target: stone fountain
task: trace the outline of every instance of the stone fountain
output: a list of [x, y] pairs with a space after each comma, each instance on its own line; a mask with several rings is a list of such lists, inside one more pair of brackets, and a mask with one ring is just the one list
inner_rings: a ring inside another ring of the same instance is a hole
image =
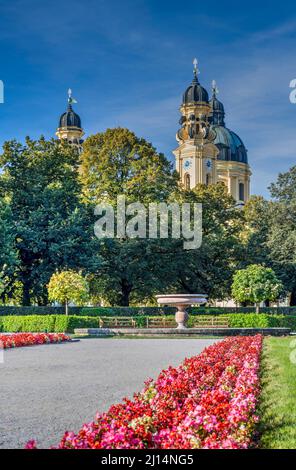
[[163, 305], [167, 305], [176, 307], [177, 309], [175, 316], [176, 323], [178, 324], [177, 329], [186, 329], [186, 323], [188, 319], [188, 314], [186, 308], [194, 304], [203, 304], [207, 302], [207, 295], [203, 294], [170, 294], [168, 295], [157, 295], [156, 297], [158, 304]]

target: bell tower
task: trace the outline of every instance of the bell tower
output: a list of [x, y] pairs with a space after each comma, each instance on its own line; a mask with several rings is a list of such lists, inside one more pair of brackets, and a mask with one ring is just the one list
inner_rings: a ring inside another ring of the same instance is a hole
[[73, 111], [72, 104], [77, 103], [77, 102], [72, 96], [72, 91], [70, 88], [68, 91], [68, 106], [66, 111], [61, 116], [59, 122], [59, 126], [56, 133], [57, 137], [61, 140], [65, 140], [69, 143], [75, 145], [80, 152], [82, 149], [82, 144], [83, 142], [82, 137], [84, 133], [81, 123], [81, 120], [79, 115]]
[[216, 136], [215, 132], [211, 129], [209, 120], [211, 112], [211, 108], [207, 91], [200, 85], [198, 78], [199, 71], [197, 59], [194, 59], [193, 79], [191, 84], [185, 91], [180, 109], [181, 117], [179, 123], [181, 127], [177, 132], [176, 139], [178, 143], [178, 147], [173, 151], [176, 161], [176, 170], [179, 172], [181, 184], [187, 189], [191, 189], [200, 183], [208, 185], [217, 183], [217, 156], [219, 152], [218, 148], [213, 143]]

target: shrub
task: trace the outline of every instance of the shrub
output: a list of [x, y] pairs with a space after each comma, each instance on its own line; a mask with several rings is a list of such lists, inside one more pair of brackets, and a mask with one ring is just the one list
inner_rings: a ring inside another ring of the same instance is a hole
[[[64, 332], [73, 333], [75, 328], [95, 328], [99, 327], [99, 317], [90, 316], [64, 315], [31, 315], [19, 316], [12, 315], [10, 316], [4, 316], [0, 317], [0, 332]], [[229, 314], [218, 317], [222, 319], [227, 319], [229, 323], [229, 327], [236, 328], [253, 328], [280, 327], [286, 327], [296, 331], [296, 316], [275, 315], [261, 314]], [[138, 315], [134, 317], [137, 328], [146, 327], [147, 315]], [[196, 317], [193, 315], [189, 317], [188, 327], [193, 327]], [[209, 315], [201, 315], [197, 318], [204, 319], [209, 318]], [[165, 319], [174, 319], [174, 315], [168, 315]], [[156, 318], [154, 315], [150, 318]]]
[[68, 315], [68, 316], [65, 315], [56, 317], [55, 332], [66, 332], [73, 333], [75, 328], [99, 328], [99, 318], [97, 317], [74, 316]]
[[227, 316], [230, 327], [234, 328], [238, 327], [239, 328], [249, 327], [258, 328], [264, 328], [269, 326], [268, 321], [268, 316], [265, 314], [238, 314], [230, 315], [232, 314], [228, 315]]
[[34, 315], [28, 316], [6, 316], [1, 318], [1, 331], [6, 332], [55, 332], [55, 315], [46, 316]]
[[60, 315], [48, 315], [44, 316], [36, 315], [26, 316], [5, 316], [0, 318], [0, 331], [13, 333], [18, 332], [66, 332], [73, 333], [75, 328], [91, 328], [99, 326], [99, 317], [84, 317]]

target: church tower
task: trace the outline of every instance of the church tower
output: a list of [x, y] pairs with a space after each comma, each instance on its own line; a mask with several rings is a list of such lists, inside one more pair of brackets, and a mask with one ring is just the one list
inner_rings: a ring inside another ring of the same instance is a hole
[[224, 183], [238, 205], [243, 205], [248, 201], [250, 193], [250, 180], [251, 172], [248, 162], [247, 151], [242, 141], [238, 135], [226, 127], [224, 106], [217, 98], [218, 91], [215, 80], [212, 84], [212, 96], [210, 100], [207, 91], [199, 84], [198, 75], [197, 60], [194, 59], [193, 81], [185, 91], [180, 109], [181, 117], [179, 122], [181, 126], [176, 135], [178, 146], [173, 152], [176, 162], [176, 169], [180, 176], [180, 183], [187, 189], [191, 189], [200, 183], [208, 185], [220, 182]]
[[198, 73], [197, 60], [194, 59], [193, 79], [191, 84], [185, 91], [180, 109], [181, 117], [179, 122], [181, 126], [176, 135], [176, 138], [179, 145], [173, 152], [176, 159], [176, 169], [180, 175], [181, 184], [187, 189], [193, 189], [198, 183], [209, 184], [213, 184], [217, 182], [217, 156], [219, 152], [218, 148], [214, 144], [215, 134], [211, 128], [209, 119], [212, 111], [209, 101], [208, 93], [200, 84], [198, 78]]
[[68, 106], [66, 111], [61, 116], [59, 122], [59, 126], [56, 133], [57, 137], [61, 140], [66, 140], [70, 143], [78, 147], [79, 151], [81, 151], [83, 142], [82, 137], [84, 134], [81, 123], [81, 120], [78, 114], [73, 111], [72, 104], [77, 103], [77, 102], [72, 96], [72, 92], [70, 88], [68, 91]]

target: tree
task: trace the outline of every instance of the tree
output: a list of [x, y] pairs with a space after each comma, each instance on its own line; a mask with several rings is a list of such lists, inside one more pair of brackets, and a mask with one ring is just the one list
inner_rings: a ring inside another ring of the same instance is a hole
[[218, 300], [230, 297], [232, 277], [243, 257], [243, 251], [240, 236], [240, 231], [243, 224], [243, 212], [235, 207], [235, 201], [227, 192], [225, 185], [219, 183], [214, 185], [198, 185], [191, 191], [184, 191], [181, 195], [181, 202], [202, 203], [202, 228], [203, 234], [201, 247], [193, 250], [184, 250], [179, 248], [178, 252], [174, 254], [176, 269], [174, 273], [175, 279], [175, 291], [190, 293], [205, 293], [212, 299]]
[[81, 156], [80, 177], [84, 198], [89, 202], [96, 204], [106, 199], [111, 202], [115, 202], [118, 195], [124, 195], [129, 202], [136, 201], [143, 203], [161, 201], [166, 201], [170, 193], [177, 187], [178, 177], [177, 173], [172, 171], [172, 165], [162, 153], [158, 153], [152, 145], [142, 138], [138, 138], [133, 132], [124, 128], [106, 129], [106, 132], [96, 134], [87, 138], [84, 144], [84, 150]]
[[[86, 139], [81, 157], [80, 178], [84, 200], [93, 205], [104, 202], [110, 204], [116, 209], [117, 197], [124, 195], [126, 199], [126, 205], [136, 201], [144, 204], [147, 210], [149, 202], [167, 202], [174, 191], [178, 191], [178, 176], [173, 170], [170, 162], [150, 144], [127, 129], [117, 128], [97, 134]], [[96, 295], [113, 304], [128, 306], [131, 301], [149, 299], [161, 288], [169, 285], [173, 268], [174, 259], [171, 255], [171, 240], [165, 240], [142, 238], [129, 238], [123, 235], [119, 237], [100, 240], [100, 255], [103, 261], [97, 272], [97, 282], [91, 284], [96, 286]]]
[[273, 200], [271, 216], [270, 217], [271, 221], [268, 239], [268, 246], [276, 273], [283, 283], [286, 291], [290, 293], [290, 305], [296, 305], [296, 165], [285, 173], [279, 174], [277, 181], [269, 187]]
[[15, 247], [14, 238], [15, 235], [14, 232], [11, 210], [9, 206], [4, 200], [0, 198], [0, 296], [1, 294], [3, 299], [5, 296], [5, 292], [8, 287], [9, 281], [13, 276], [17, 265], [17, 252]]
[[81, 186], [78, 180], [79, 155], [75, 149], [68, 144], [53, 140], [47, 142], [44, 138], [34, 141], [27, 138], [24, 145], [14, 141], [4, 143], [4, 151], [0, 158], [0, 163], [2, 170], [0, 177], [1, 187], [0, 191], [10, 202], [15, 235], [16, 246], [19, 258], [19, 267], [14, 276], [14, 281], [11, 285], [11, 289], [22, 284], [22, 305], [30, 305], [32, 301], [41, 304], [47, 304], [47, 293], [46, 286], [51, 276], [56, 270], [71, 269], [78, 269], [87, 272], [97, 267], [99, 260], [96, 248], [97, 242], [93, 234], [92, 211], [80, 201]]
[[68, 306], [70, 302], [80, 305], [87, 301], [89, 291], [88, 284], [81, 274], [69, 270], [53, 274], [50, 279], [48, 286], [48, 297], [50, 301], [56, 301], [64, 305], [65, 305], [65, 312], [68, 316]]
[[275, 272], [270, 268], [258, 265], [251, 265], [246, 268], [236, 272], [233, 278], [232, 290], [232, 294], [235, 299], [240, 302], [250, 302], [256, 304], [256, 312], [259, 313], [259, 306], [260, 302], [268, 300], [270, 301], [275, 300], [279, 297], [283, 287], [281, 283], [276, 276]]
[[272, 267], [272, 263], [270, 249], [268, 245], [268, 239], [272, 224], [272, 219], [271, 215], [272, 207], [272, 203], [266, 200], [261, 196], [252, 196], [243, 208], [245, 222], [242, 226], [241, 238], [245, 248], [245, 253], [243, 262], [243, 266], [246, 266], [250, 264], [262, 264], [269, 267]]

